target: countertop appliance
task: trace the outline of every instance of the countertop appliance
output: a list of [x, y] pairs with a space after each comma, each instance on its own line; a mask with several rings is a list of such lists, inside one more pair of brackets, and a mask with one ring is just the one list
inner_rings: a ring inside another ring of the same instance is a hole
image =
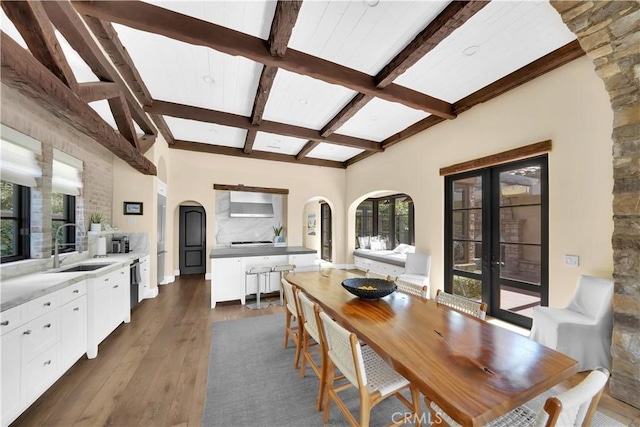
[[111, 253], [129, 253], [130, 251], [129, 239], [128, 236], [122, 236], [120, 237], [113, 237], [111, 241]]

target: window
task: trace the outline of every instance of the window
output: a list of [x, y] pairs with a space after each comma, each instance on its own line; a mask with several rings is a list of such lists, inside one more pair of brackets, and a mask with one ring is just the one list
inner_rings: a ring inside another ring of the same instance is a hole
[[75, 196], [68, 195], [60, 193], [53, 193], [52, 198], [52, 248], [54, 247], [56, 238], [58, 235], [59, 249], [59, 253], [75, 251], [75, 235], [76, 229], [72, 227], [65, 227], [60, 233], [59, 230], [64, 224], [75, 223]]
[[415, 243], [414, 232], [414, 207], [412, 199], [408, 195], [401, 194], [386, 197], [366, 200], [359, 205], [356, 211], [356, 235], [357, 247], [362, 247], [358, 238], [362, 237], [377, 236], [384, 244], [385, 249], [392, 249], [401, 243], [413, 245]]
[[30, 188], [25, 186], [20, 185], [5, 181], [1, 181], [1, 198], [0, 202], [1, 216], [0, 231], [1, 229], [0, 253], [2, 262], [14, 261], [29, 258], [30, 254], [30, 234], [29, 230], [30, 222]]

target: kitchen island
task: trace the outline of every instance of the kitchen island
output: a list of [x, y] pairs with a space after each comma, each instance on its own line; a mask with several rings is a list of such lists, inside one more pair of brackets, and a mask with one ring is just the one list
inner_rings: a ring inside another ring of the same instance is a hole
[[[292, 264], [301, 270], [308, 270], [314, 268], [317, 257], [317, 251], [301, 246], [246, 246], [244, 247], [223, 247], [213, 249], [210, 254], [212, 278], [211, 287], [211, 307], [215, 308], [216, 303], [220, 301], [229, 301], [240, 300], [244, 306], [246, 296], [256, 294], [258, 289], [258, 277], [253, 275], [248, 277], [244, 273], [252, 267], [266, 266], [273, 267], [279, 265]], [[268, 281], [261, 280], [261, 293], [280, 292], [280, 273], [273, 272], [268, 275]]]

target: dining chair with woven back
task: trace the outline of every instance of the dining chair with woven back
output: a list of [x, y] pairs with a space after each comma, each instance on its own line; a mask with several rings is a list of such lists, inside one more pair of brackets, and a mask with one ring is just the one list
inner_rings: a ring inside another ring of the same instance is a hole
[[286, 308], [285, 313], [285, 331], [283, 347], [287, 347], [290, 338], [296, 346], [296, 351], [294, 359], [294, 368], [298, 369], [302, 343], [302, 329], [299, 303], [296, 294], [297, 288], [287, 281], [286, 279], [282, 278], [281, 283], [284, 290], [284, 303]]
[[483, 302], [478, 302], [458, 295], [450, 294], [438, 289], [436, 295], [435, 300], [437, 303], [445, 305], [458, 311], [472, 315], [483, 320], [486, 318], [487, 304]]
[[400, 277], [396, 277], [395, 282], [398, 291], [420, 297], [424, 299], [429, 299], [428, 290], [428, 286], [424, 285], [418, 285], [402, 279]]
[[[319, 312], [320, 324], [326, 334], [327, 350], [327, 369], [326, 388], [327, 400], [324, 409], [323, 420], [326, 425], [329, 419], [330, 404], [332, 399], [352, 426], [368, 427], [370, 423], [370, 412], [373, 407], [388, 397], [395, 395], [409, 410], [395, 421], [391, 413], [388, 418], [394, 421], [391, 425], [402, 425], [411, 420], [419, 427], [421, 422], [419, 391], [407, 380], [399, 374], [389, 365], [369, 346], [361, 346], [356, 335], [342, 327], [324, 312]], [[353, 386], [358, 390], [360, 401], [360, 418], [358, 422], [337, 393]], [[336, 367], [342, 374], [348, 382], [337, 385], [335, 375]], [[411, 402], [400, 393], [408, 388], [411, 393]]]
[[[486, 424], [487, 427], [506, 427], [517, 426], [521, 427], [538, 426], [552, 427], [557, 426], [590, 426], [603, 390], [609, 377], [609, 373], [606, 368], [598, 367], [576, 386], [547, 399], [542, 409], [536, 413], [525, 405], [519, 407], [505, 414]], [[444, 421], [452, 427], [461, 426], [433, 402], [426, 402], [434, 418], [442, 425]]]
[[386, 275], [374, 272], [370, 270], [367, 270], [364, 277], [369, 278], [382, 279], [386, 280], [390, 280], [391, 279], [389, 275]]

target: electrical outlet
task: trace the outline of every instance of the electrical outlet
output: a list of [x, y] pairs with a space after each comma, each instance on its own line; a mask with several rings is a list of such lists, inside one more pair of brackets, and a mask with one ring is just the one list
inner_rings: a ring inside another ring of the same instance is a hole
[[575, 267], [579, 266], [579, 256], [575, 255], [565, 255], [565, 264], [569, 266], [575, 266]]

